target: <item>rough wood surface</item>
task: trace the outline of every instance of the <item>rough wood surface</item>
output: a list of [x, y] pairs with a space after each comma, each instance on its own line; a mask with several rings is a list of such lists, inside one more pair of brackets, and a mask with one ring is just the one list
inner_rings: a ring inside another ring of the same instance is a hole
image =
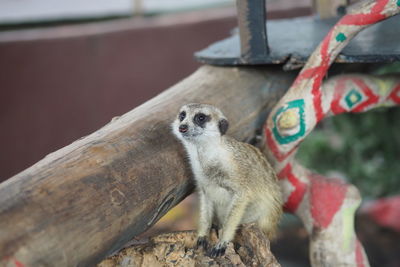
[[87, 266], [98, 262], [106, 256], [119, 249], [134, 236], [146, 230], [171, 208], [179, 202], [192, 190], [191, 173], [188, 167], [183, 149], [171, 134], [170, 125], [180, 106], [189, 102], [201, 102], [216, 105], [227, 115], [231, 125], [229, 133], [240, 140], [253, 136], [255, 131], [265, 120], [266, 114], [283, 94], [293, 80], [293, 74], [280, 72], [279, 67], [266, 69], [258, 68], [223, 68], [204, 66], [192, 75], [163, 93], [139, 107], [112, 121], [104, 127], [64, 148], [49, 155], [36, 164], [0, 185], [0, 266], [13, 266], [18, 263], [27, 266]]
[[[150, 266], [154, 267], [179, 266], [191, 267], [192, 266], [210, 266], [214, 267], [221, 266], [230, 266], [247, 267], [254, 266], [279, 267], [280, 265], [276, 260], [270, 250], [270, 242], [260, 230], [260, 229], [254, 226], [247, 225], [238, 230], [234, 242], [229, 244], [224, 257], [210, 258], [206, 252], [201, 249], [195, 249], [196, 239], [196, 233], [193, 231], [188, 231], [164, 234], [151, 238], [148, 242], [131, 246], [122, 250], [117, 254], [101, 262], [97, 267], [145, 267]], [[215, 233], [210, 236], [214, 245], [217, 240]]]

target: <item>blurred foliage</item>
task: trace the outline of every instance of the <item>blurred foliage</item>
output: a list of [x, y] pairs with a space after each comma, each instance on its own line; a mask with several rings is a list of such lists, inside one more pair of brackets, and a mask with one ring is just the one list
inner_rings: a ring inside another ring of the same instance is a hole
[[395, 63], [387, 64], [383, 64], [379, 66], [374, 70], [373, 69], [372, 74], [378, 75], [389, 74], [394, 74], [394, 73], [398, 74], [400, 69], [400, 62], [393, 62]]
[[378, 197], [399, 194], [400, 192], [400, 108], [395, 108], [377, 109], [366, 113], [356, 114], [345, 114], [324, 120], [306, 139], [300, 147], [297, 157], [301, 163], [310, 168], [328, 176], [332, 176], [332, 172], [341, 172], [349, 181], [357, 186], [365, 197]]

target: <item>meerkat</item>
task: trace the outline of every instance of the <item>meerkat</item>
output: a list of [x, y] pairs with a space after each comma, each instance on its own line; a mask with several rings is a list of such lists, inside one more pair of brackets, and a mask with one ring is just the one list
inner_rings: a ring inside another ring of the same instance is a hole
[[197, 248], [201, 247], [206, 251], [208, 247], [208, 237], [212, 224], [216, 224], [220, 230], [218, 243], [211, 249], [210, 256], [215, 257], [224, 255], [228, 243], [233, 240], [237, 227], [241, 224], [254, 222], [271, 238], [274, 234], [282, 212], [282, 199], [281, 190], [275, 173], [263, 154], [255, 147], [249, 144], [238, 141], [226, 135], [229, 125], [228, 121], [221, 111], [215, 107], [210, 105], [193, 103], [185, 105], [181, 108], [176, 119], [172, 124], [173, 132], [178, 139], [182, 142], [187, 152], [195, 179], [199, 197], [199, 215]]

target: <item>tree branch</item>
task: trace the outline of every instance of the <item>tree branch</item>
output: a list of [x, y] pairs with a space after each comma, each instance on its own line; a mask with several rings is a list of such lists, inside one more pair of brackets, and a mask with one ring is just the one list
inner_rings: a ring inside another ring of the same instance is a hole
[[283, 94], [295, 75], [281, 71], [280, 67], [262, 68], [227, 68], [204, 66], [192, 75], [148, 102], [116, 119], [97, 131], [49, 155], [36, 164], [8, 180], [0, 184], [0, 265], [17, 262], [29, 266], [86, 266], [96, 263], [111, 253], [121, 248], [125, 243], [151, 226], [171, 208], [181, 201], [192, 189], [191, 175], [183, 148], [171, 134], [170, 125], [181, 105], [191, 102], [201, 102], [216, 105], [227, 114], [232, 126], [229, 133], [240, 140], [251, 137], [264, 121], [267, 113]]

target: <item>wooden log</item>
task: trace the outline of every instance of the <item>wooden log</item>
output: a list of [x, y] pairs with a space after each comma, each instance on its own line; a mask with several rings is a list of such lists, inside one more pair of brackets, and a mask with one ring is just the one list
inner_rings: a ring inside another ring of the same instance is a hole
[[0, 266], [19, 264], [27, 266], [87, 266], [96, 263], [111, 253], [121, 248], [128, 240], [147, 229], [171, 208], [182, 200], [192, 189], [191, 173], [182, 147], [171, 134], [170, 125], [181, 105], [190, 102], [200, 102], [213, 104], [221, 108], [230, 120], [231, 127], [228, 133], [241, 140], [254, 135], [256, 129], [260, 127], [265, 120], [266, 114], [283, 94], [293, 80], [294, 74], [280, 71], [280, 67], [268, 68], [227, 68], [204, 66], [183, 81], [137, 108], [112, 121], [101, 129], [47, 156], [36, 164], [6, 181], [0, 184]]
[[[233, 243], [229, 243], [224, 256], [213, 258], [208, 255], [209, 251], [194, 248], [197, 240], [195, 231], [187, 231], [167, 233], [156, 236], [145, 242], [138, 241], [137, 243], [122, 250], [116, 254], [106, 259], [97, 265], [97, 267], [122, 267], [127, 266], [146, 267], [150, 266], [154, 267], [171, 266], [205, 266], [209, 267], [230, 266], [238, 266], [242, 267], [249, 266], [281, 267], [270, 250], [270, 242], [258, 227], [251, 225], [244, 225], [238, 229]], [[218, 240], [214, 231], [211, 235], [211, 244], [214, 245]]]

